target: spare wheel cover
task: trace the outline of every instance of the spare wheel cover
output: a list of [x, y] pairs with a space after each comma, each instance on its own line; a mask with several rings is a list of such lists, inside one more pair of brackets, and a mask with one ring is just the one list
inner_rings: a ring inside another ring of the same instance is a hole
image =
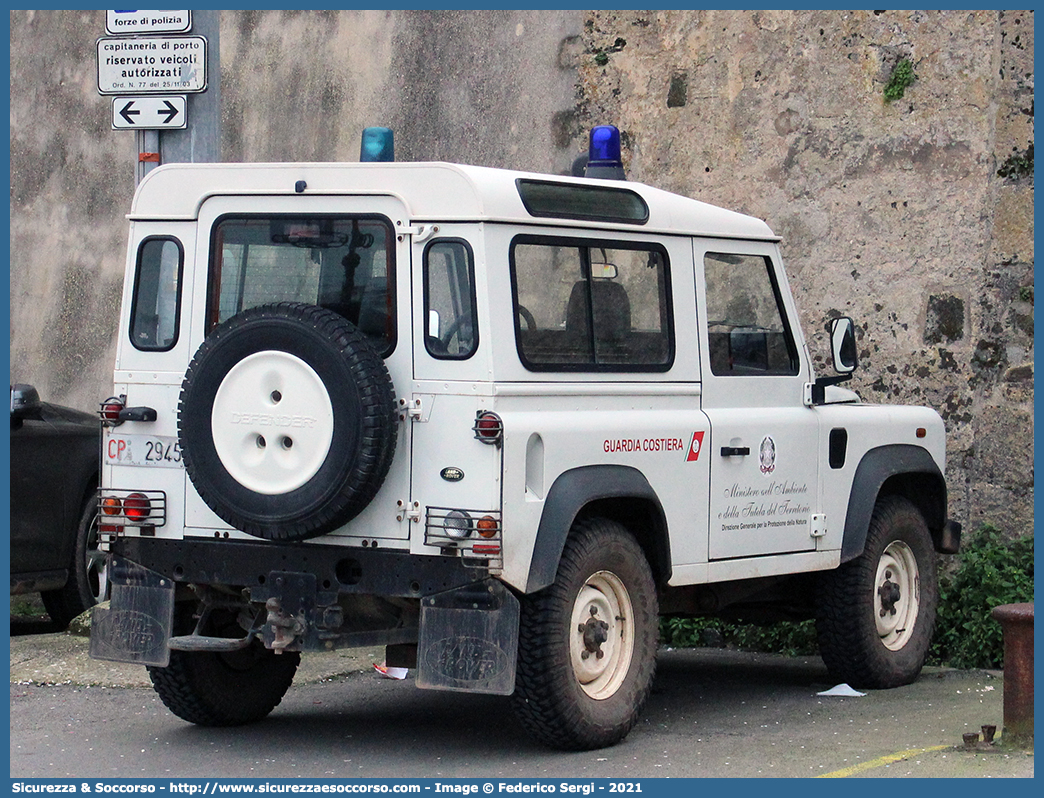
[[219, 325], [201, 345], [187, 371], [179, 405], [178, 427], [187, 473], [200, 496], [217, 515], [237, 529], [271, 540], [300, 540], [320, 535], [339, 527], [363, 510], [380, 488], [393, 456], [397, 422], [392, 384], [383, 360], [364, 336], [342, 316], [315, 306], [296, 303], [278, 303], [249, 309]]
[[305, 361], [287, 352], [268, 350], [250, 355], [232, 367], [219, 386], [213, 404], [211, 427], [216, 453], [222, 465], [239, 484], [258, 493], [273, 495], [287, 493], [306, 484], [325, 462], [333, 436], [333, 406], [322, 379]]

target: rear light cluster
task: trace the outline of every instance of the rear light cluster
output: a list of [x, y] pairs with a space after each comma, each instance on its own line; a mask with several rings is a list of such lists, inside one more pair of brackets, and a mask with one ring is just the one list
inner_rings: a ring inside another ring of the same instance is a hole
[[502, 420], [496, 413], [488, 411], [479, 411], [476, 416], [476, 420], [473, 430], [475, 434], [475, 438], [484, 443], [500, 446], [503, 441], [504, 430]]
[[123, 423], [120, 417], [120, 413], [126, 405], [126, 396], [119, 397], [110, 397], [100, 404], [99, 415], [104, 425], [114, 427]]
[[115, 532], [117, 527], [125, 526], [146, 527], [155, 527], [164, 525], [166, 520], [166, 494], [162, 491], [129, 491], [105, 489], [99, 497], [99, 525], [102, 532]]
[[[449, 508], [428, 507], [425, 528], [425, 543], [449, 550], [458, 550], [466, 565], [491, 568], [502, 568], [501, 518], [499, 511], [480, 511]], [[467, 562], [471, 558], [482, 562]]]

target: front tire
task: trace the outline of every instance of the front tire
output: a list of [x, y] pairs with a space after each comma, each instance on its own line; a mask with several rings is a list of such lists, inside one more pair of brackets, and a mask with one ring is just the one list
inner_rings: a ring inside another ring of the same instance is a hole
[[514, 709], [523, 727], [534, 737], [552, 747], [567, 750], [588, 750], [612, 745], [623, 739], [633, 726], [652, 686], [658, 637], [656, 588], [644, 552], [624, 526], [606, 519], [592, 518], [577, 523], [567, 539], [554, 584], [542, 591], [523, 598]]
[[922, 515], [908, 499], [892, 496], [879, 500], [873, 512], [863, 552], [859, 557], [820, 577], [816, 624], [820, 652], [833, 677], [857, 687], [883, 689], [911, 683], [917, 678], [925, 661], [934, 630], [938, 595], [935, 553], [930, 534]]
[[[296, 652], [274, 653], [255, 640], [245, 649], [233, 652], [192, 652], [172, 650], [168, 667], [146, 666], [153, 686], [163, 702], [175, 715], [193, 724], [214, 727], [236, 726], [258, 721], [267, 716], [280, 702], [292, 683], [301, 656]], [[216, 613], [219, 622], [209, 633], [218, 636], [239, 637], [244, 633], [230, 613]], [[192, 627], [191, 613], [180, 607], [176, 628], [187, 634]]]

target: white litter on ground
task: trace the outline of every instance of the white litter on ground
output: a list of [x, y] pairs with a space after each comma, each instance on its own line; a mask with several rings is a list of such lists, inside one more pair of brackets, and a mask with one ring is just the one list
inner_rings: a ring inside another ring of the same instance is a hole
[[817, 693], [820, 696], [832, 696], [855, 697], [865, 696], [867, 694], [855, 690], [846, 683], [842, 683], [828, 690]]
[[376, 671], [383, 677], [391, 679], [402, 680], [406, 678], [408, 670], [407, 668], [395, 667], [390, 667], [374, 663], [373, 666]]

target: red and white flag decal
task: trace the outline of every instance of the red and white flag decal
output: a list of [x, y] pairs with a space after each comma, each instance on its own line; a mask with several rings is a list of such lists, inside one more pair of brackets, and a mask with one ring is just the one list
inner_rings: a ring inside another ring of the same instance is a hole
[[702, 447], [705, 431], [698, 431], [693, 434], [686, 459], [689, 462], [697, 461]]

